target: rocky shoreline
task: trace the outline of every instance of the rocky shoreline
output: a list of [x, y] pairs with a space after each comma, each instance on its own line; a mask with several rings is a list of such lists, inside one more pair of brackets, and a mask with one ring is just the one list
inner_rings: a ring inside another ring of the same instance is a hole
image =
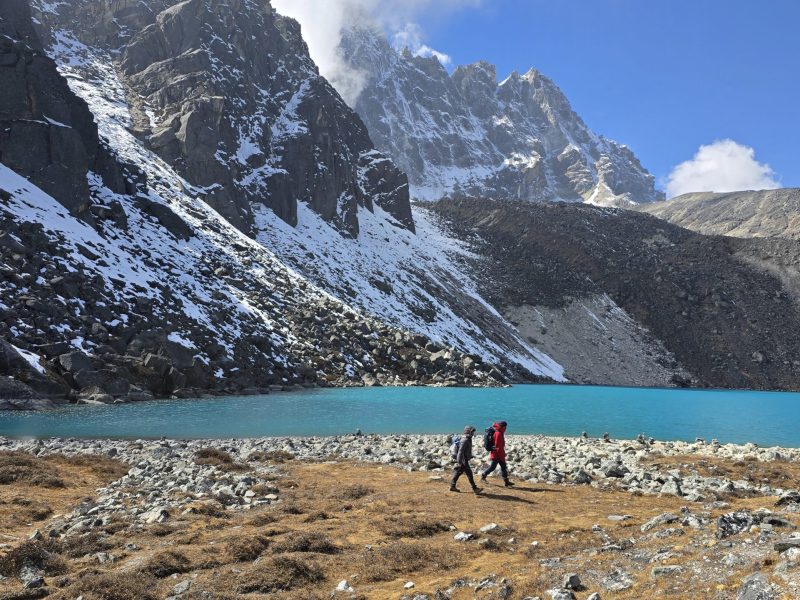
[[[38, 455], [103, 455], [133, 466], [127, 475], [99, 492], [90, 514], [80, 510], [65, 521], [58, 531], [80, 530], [120, 513], [147, 519], [162, 510], [167, 515], [204, 496], [222, 497], [229, 510], [243, 510], [280, 500], [276, 493], [257, 494], [250, 491], [266, 483], [259, 474], [275, 475], [274, 468], [248, 470], [244, 476], [221, 465], [198, 464], [195, 457], [219, 452], [227, 455], [234, 464], [250, 465], [254, 459], [265, 456], [306, 461], [342, 461], [379, 463], [410, 471], [429, 471], [433, 479], [447, 479], [451, 465], [447, 435], [357, 435], [350, 436], [200, 440], [89, 440], [67, 439], [27, 440], [0, 438], [0, 451], [20, 451]], [[641, 436], [636, 440], [615, 440], [608, 438], [575, 438], [509, 435], [507, 453], [513, 479], [556, 485], [583, 485], [644, 495], [680, 497], [695, 507], [719, 505], [729, 495], [785, 498], [783, 505], [795, 505], [800, 512], [800, 486], [784, 487], [729, 477], [682, 473], [675, 469], [664, 470], [647, 460], [656, 457], [704, 457], [743, 462], [800, 461], [800, 449], [728, 444], [699, 440], [693, 443], [658, 441]], [[136, 489], [134, 494], [121, 493], [122, 489]]]
[[[779, 588], [769, 581], [780, 578], [780, 589], [800, 590], [794, 567], [800, 564], [800, 538], [795, 521], [800, 509], [800, 493], [794, 480], [781, 485], [768, 476], [777, 464], [789, 467], [800, 458], [800, 449], [718, 443], [714, 441], [666, 442], [640, 436], [635, 440], [579, 437], [573, 438], [524, 435], [508, 436], [507, 449], [512, 476], [522, 488], [527, 481], [540, 490], [583, 489], [653, 498], [653, 512], [630, 516], [621, 505], [619, 513], [607, 515], [608, 522], [625, 524], [630, 539], [617, 539], [604, 533], [609, 525], [595, 524], [590, 531], [601, 538], [602, 547], [591, 551], [618, 554], [620, 571], [603, 584], [605, 592], [622, 592], [631, 587], [642, 544], [660, 540], [667, 544], [690, 541], [726, 552], [723, 562], [663, 566], [675, 552], [665, 550], [653, 558], [652, 579], [667, 578], [693, 568], [733, 572], [755, 563], [773, 566], [773, 573], [765, 579], [756, 568], [735, 597], [744, 600], [777, 598]], [[112, 459], [130, 467], [126, 474], [100, 488], [71, 511], [55, 516], [31, 532], [31, 540], [64, 540], [106, 530], [115, 523], [125, 523], [131, 532], [145, 532], [149, 526], [174, 523], [200, 513], [204, 502], [212, 502], [225, 513], [234, 515], [275, 504], [278, 511], [300, 481], [292, 481], [285, 465], [377, 463], [381, 469], [429, 473], [427, 480], [445, 495], [450, 466], [448, 435], [354, 435], [333, 437], [178, 440], [134, 440], [20, 439], [0, 438], [0, 453], [26, 453], [41, 458], [57, 456]], [[455, 539], [492, 544], [491, 530], [471, 533], [457, 532]], [[576, 598], [566, 582], [563, 589], [550, 590], [552, 598]], [[565, 557], [544, 557], [538, 562], [546, 568], [557, 567]], [[752, 476], [715, 468], [721, 465], [738, 465]], [[666, 499], [683, 503], [680, 510], [662, 511]], [[409, 599], [431, 598], [424, 595], [407, 595]], [[12, 544], [0, 544], [0, 550], [11, 550]], [[476, 465], [484, 452], [477, 450]], [[34, 572], [28, 578], [42, 577]]]

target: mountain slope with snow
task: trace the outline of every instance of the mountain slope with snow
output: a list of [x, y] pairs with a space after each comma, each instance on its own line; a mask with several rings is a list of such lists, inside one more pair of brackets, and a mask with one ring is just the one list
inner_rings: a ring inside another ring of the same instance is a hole
[[[298, 130], [298, 137], [282, 138], [281, 153], [296, 143], [314, 153], [336, 145], [333, 165], [291, 161], [285, 171], [329, 174], [331, 189], [356, 185], [364, 197], [342, 195], [333, 215], [303, 192], [282, 195], [295, 212], [290, 219], [281, 207], [260, 198], [232, 198], [229, 207], [245, 206], [241, 221], [226, 214], [225, 203], [211, 197], [207, 185], [190, 180], [184, 153], [169, 154], [140, 125], [142, 107], [148, 107], [124, 68], [125, 52], [111, 46], [122, 34], [69, 22], [81, 6], [87, 18], [106, 19], [115, 27], [154, 19], [142, 1], [132, 7], [98, 0], [72, 3], [37, 3], [37, 22], [51, 45], [46, 49], [55, 62], [50, 62], [40, 48], [15, 39], [9, 52], [37, 56], [53, 77], [63, 76], [70, 86], [62, 94], [71, 104], [88, 106], [99, 143], [124, 179], [122, 187], [114, 187], [86, 161], [80, 162], [87, 189], [77, 212], [4, 164], [0, 173], [0, 334], [11, 344], [1, 350], [13, 358], [0, 363], [0, 398], [43, 396], [87, 402], [118, 402], [172, 394], [191, 396], [210, 391], [232, 393], [298, 385], [357, 384], [494, 384], [508, 376], [518, 380], [564, 379], [560, 365], [525, 342], [513, 327], [474, 292], [478, 285], [454, 264], [461, 249], [432, 223], [422, 220], [420, 233], [403, 209], [403, 179], [384, 155], [366, 148], [356, 161], [331, 133], [360, 137], [359, 120], [352, 113], [328, 114], [329, 102], [344, 106], [330, 86], [317, 89], [336, 98], [320, 101], [314, 116], [334, 119], [322, 129]], [[211, 22], [200, 29], [215, 31], [217, 8], [225, 16], [233, 4], [192, 0], [171, 6], [149, 1], [162, 25], [187, 3]], [[244, 154], [268, 156], [278, 146], [254, 136]], [[292, 110], [296, 79], [289, 72], [279, 122]], [[65, 144], [33, 155], [48, 164], [63, 165]], [[172, 96], [179, 111], [194, 106], [195, 86], [171, 89], [189, 96], [185, 103]], [[269, 3], [245, 1], [240, 6], [274, 19]], [[51, 123], [39, 114], [44, 133], [73, 126], [68, 123]], [[230, 177], [241, 175], [241, 163], [228, 157]], [[222, 104], [237, 106], [240, 96], [228, 89]], [[179, 118], [178, 133], [193, 117], [190, 109]], [[41, 382], [33, 363], [47, 375], [50, 386]], [[0, 8], [0, 27], [7, 15], [8, 4]], [[23, 0], [13, 0], [15, 8], [28, 10]], [[192, 55], [193, 40], [183, 37]], [[299, 57], [291, 54], [283, 68]]]
[[435, 57], [425, 58], [392, 49], [382, 32], [364, 26], [344, 31], [340, 49], [352, 68], [366, 76], [367, 84], [354, 107], [365, 122], [375, 144], [408, 174], [413, 199], [434, 200], [454, 194], [535, 201], [559, 200], [621, 206], [656, 200], [664, 196], [654, 189], [654, 179], [629, 149], [592, 132], [573, 110], [565, 96], [553, 82], [533, 68], [523, 75], [513, 73], [498, 85], [495, 67], [484, 62], [458, 67], [450, 76]]

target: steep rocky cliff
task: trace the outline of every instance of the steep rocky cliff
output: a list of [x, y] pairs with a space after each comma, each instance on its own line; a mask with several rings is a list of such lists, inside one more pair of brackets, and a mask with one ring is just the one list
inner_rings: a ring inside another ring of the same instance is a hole
[[26, 177], [54, 197], [73, 213], [87, 219], [93, 218], [87, 212], [90, 202], [89, 187], [86, 176], [88, 170], [98, 173], [108, 187], [119, 193], [133, 190], [133, 186], [109, 149], [100, 142], [96, 125], [87, 105], [70, 90], [65, 80], [59, 75], [53, 62], [45, 53], [31, 20], [30, 8], [26, 0], [5, 0], [0, 15], [0, 161]]
[[[564, 367], [567, 376], [578, 379], [587, 371], [594, 371], [594, 382], [605, 369], [608, 378], [624, 377], [633, 364], [640, 377], [716, 387], [800, 390], [800, 244], [787, 240], [741, 239], [701, 235], [638, 212], [585, 206], [492, 201], [484, 199], [462, 199], [433, 204], [430, 209], [446, 219], [456, 236], [473, 241], [474, 270], [487, 275], [479, 291], [517, 324], [533, 344], [552, 354]], [[626, 316], [637, 326], [624, 326]]]
[[37, 3], [37, 16], [55, 45], [70, 45], [76, 40], [92, 47], [114, 52], [132, 113], [134, 133], [199, 191], [205, 201], [243, 232], [253, 233], [253, 204], [265, 204], [291, 225], [297, 222], [297, 201], [304, 202], [349, 237], [358, 235], [358, 207], [381, 206], [405, 227], [413, 230], [406, 177], [374, 149], [363, 123], [319, 73], [310, 57], [296, 22], [276, 14], [268, 2], [251, 0], [166, 2], [162, 0], [115, 1], [107, 0], [77, 0], [67, 3]]
[[363, 74], [367, 82], [355, 105], [378, 148], [388, 154], [409, 177], [413, 198], [432, 201], [454, 192], [501, 199], [581, 201], [599, 205], [625, 205], [656, 200], [663, 197], [654, 187], [654, 180], [628, 148], [593, 133], [571, 107], [561, 90], [549, 79], [534, 69], [522, 75], [514, 73], [498, 84], [495, 66], [483, 62], [456, 68], [451, 76], [435, 57], [425, 58], [394, 50], [381, 32], [365, 26], [344, 31], [340, 49], [352, 68]]
[[782, 237], [800, 241], [800, 189], [794, 188], [772, 190], [713, 193], [709, 192], [686, 194], [667, 201], [640, 206], [639, 209], [683, 227], [705, 234], [730, 236], [747, 238], [752, 237]]
[[[426, 223], [425, 236], [415, 235], [404, 176], [370, 144], [360, 120], [316, 73], [294, 23], [275, 16], [267, 2], [38, 2], [33, 16], [46, 43], [39, 44], [24, 1], [0, 3], [2, 103], [3, 131], [0, 181], [0, 408], [35, 408], [58, 402], [124, 402], [171, 395], [193, 397], [208, 393], [247, 393], [314, 385], [433, 384], [491, 384], [512, 379], [563, 378], [559, 365], [526, 343], [474, 290], [475, 283], [446, 258], [457, 243]], [[239, 25], [266, 45], [237, 50], [234, 37]], [[272, 85], [259, 101], [252, 100], [253, 81]], [[242, 182], [257, 172], [265, 176], [250, 192]], [[231, 33], [222, 50], [209, 50], [220, 42], [214, 31]], [[290, 186], [275, 192], [272, 175]], [[231, 63], [214, 62], [229, 51]], [[246, 16], [262, 30], [238, 21]]]

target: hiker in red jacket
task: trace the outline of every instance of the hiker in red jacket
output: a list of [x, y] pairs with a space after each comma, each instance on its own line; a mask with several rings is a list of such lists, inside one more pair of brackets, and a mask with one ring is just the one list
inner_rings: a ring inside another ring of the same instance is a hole
[[499, 465], [501, 470], [501, 474], [506, 487], [510, 487], [514, 485], [509, 479], [508, 471], [506, 462], [505, 443], [505, 433], [507, 426], [507, 422], [501, 421], [493, 424], [494, 433], [493, 436], [493, 443], [491, 447], [490, 456], [491, 463], [487, 469], [482, 472], [481, 477], [481, 481], [485, 482], [488, 475], [492, 473]]

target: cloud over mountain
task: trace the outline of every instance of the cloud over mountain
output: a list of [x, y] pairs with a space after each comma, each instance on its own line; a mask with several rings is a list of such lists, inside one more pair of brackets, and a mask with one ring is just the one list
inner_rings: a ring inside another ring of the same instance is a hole
[[697, 192], [728, 192], [744, 190], [758, 190], [779, 188], [780, 184], [773, 169], [768, 165], [757, 161], [754, 149], [729, 139], [723, 139], [700, 147], [692, 159], [677, 165], [668, 176], [666, 187], [667, 197], [672, 198], [686, 193]]
[[398, 46], [409, 48], [413, 54], [424, 56], [436, 56], [444, 65], [450, 61], [450, 57], [444, 53], [434, 49], [424, 43], [424, 32], [418, 23], [419, 19], [430, 15], [441, 16], [453, 11], [481, 4], [482, 0], [273, 0], [272, 4], [279, 13], [299, 20], [311, 55], [319, 67], [321, 74], [331, 82], [349, 105], [354, 105], [366, 82], [366, 74], [347, 64], [343, 59], [339, 50], [342, 28], [368, 24], [381, 27]]

